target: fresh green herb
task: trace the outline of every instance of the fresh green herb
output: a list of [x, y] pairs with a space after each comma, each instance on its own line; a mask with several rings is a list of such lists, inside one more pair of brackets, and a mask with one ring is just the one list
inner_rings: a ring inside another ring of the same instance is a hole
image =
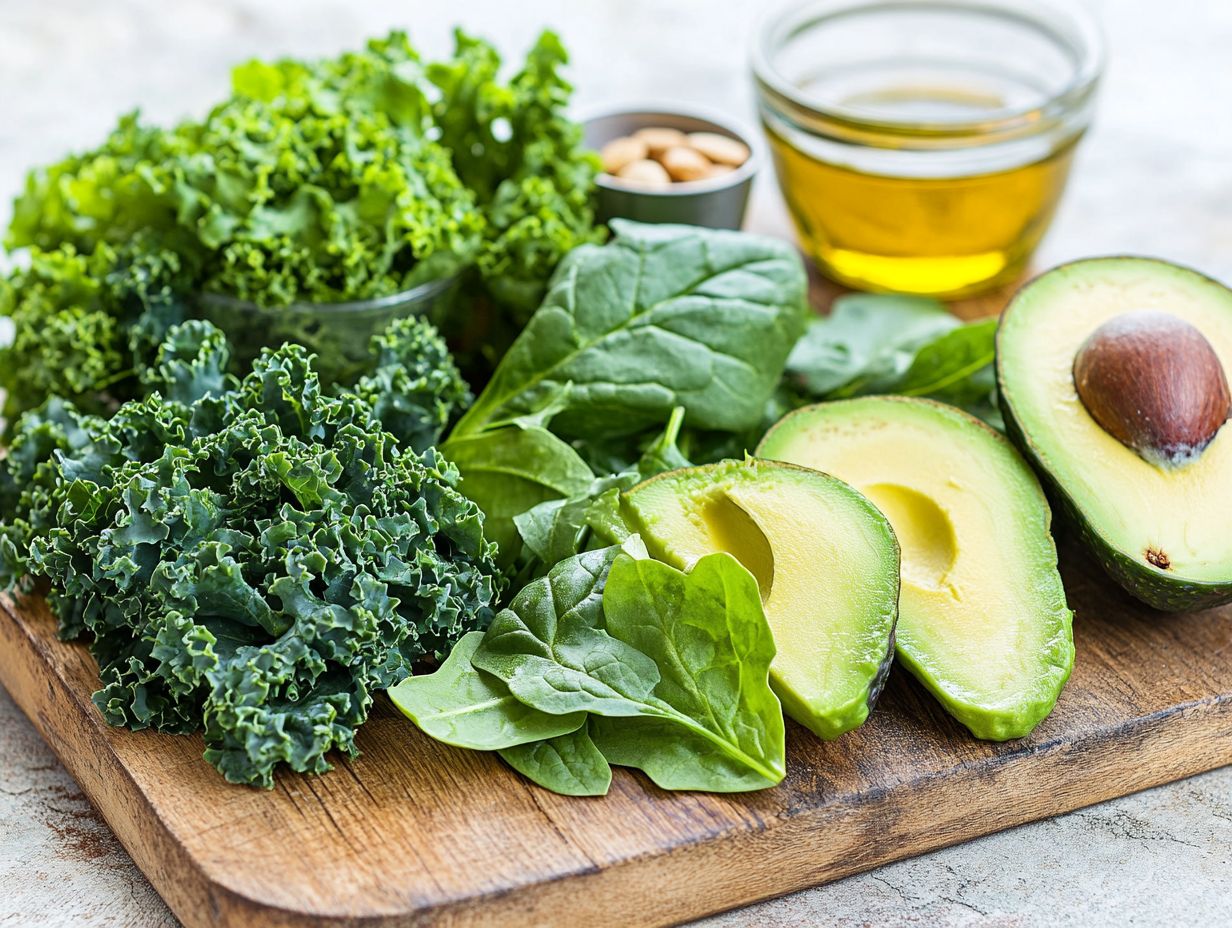
[[375, 689], [393, 686], [425, 655], [443, 654], [464, 632], [485, 626], [495, 592], [494, 549], [483, 537], [480, 510], [456, 489], [457, 472], [431, 448], [421, 454], [399, 447], [361, 398], [324, 394], [303, 349], [292, 345], [265, 354], [241, 383], [226, 376], [226, 343], [208, 323], [192, 322], [172, 331], [157, 359], [155, 393], [124, 405], [110, 420], [80, 415], [56, 401], [22, 418], [0, 481], [0, 497], [19, 514], [7, 521], [0, 549], [5, 577], [28, 575], [50, 581], [52, 605], [68, 638], [90, 632], [103, 684], [94, 701], [110, 724], [179, 732], [204, 730], [207, 758], [231, 781], [269, 786], [280, 762], [300, 771], [324, 771], [328, 750], [355, 752], [354, 729], [365, 720]]
[[[454, 60], [425, 65], [404, 34], [397, 31], [357, 52], [315, 62], [248, 62], [233, 71], [231, 95], [203, 119], [160, 130], [127, 115], [99, 148], [30, 174], [15, 211], [7, 243], [54, 249], [68, 242], [89, 253], [102, 241], [116, 245], [141, 232], [155, 232], [164, 249], [199, 256], [202, 266], [197, 288], [269, 305], [354, 300], [390, 294], [478, 263], [492, 290], [523, 309], [536, 303], [556, 262], [574, 245], [595, 239], [590, 197], [598, 164], [581, 147], [580, 129], [564, 116], [571, 88], [558, 75], [568, 58], [554, 34], [543, 33], [520, 72], [506, 85], [499, 80], [499, 58], [489, 44], [459, 32]], [[510, 133], [497, 142], [497, 126]]]
[[854, 395], [871, 382], [895, 377], [906, 371], [918, 346], [960, 325], [959, 320], [947, 311], [943, 304], [927, 298], [895, 295], [853, 294], [836, 299], [828, 316], [812, 318], [806, 331], [794, 348], [787, 363], [787, 371], [796, 384], [813, 396]]
[[[617, 512], [612, 504], [617, 494], [641, 481], [664, 471], [690, 466], [690, 462], [681, 454], [676, 444], [684, 418], [684, 409], [678, 406], [673, 412], [664, 431], [644, 452], [636, 464], [617, 473], [594, 479], [584, 491], [565, 498], [548, 500], [514, 516], [513, 520], [522, 542], [544, 569], [589, 547], [596, 526], [605, 527], [610, 514]], [[612, 537], [612, 529], [600, 534], [598, 540], [601, 546], [623, 541], [628, 532], [622, 532], [619, 538]]]
[[[786, 393], [782, 399], [789, 406], [803, 402], [876, 394], [924, 396], [959, 405], [997, 424], [992, 368], [997, 321], [993, 318], [964, 323], [938, 302], [923, 298], [891, 295], [855, 294], [837, 299], [829, 316], [814, 319], [787, 361], [787, 388], [800, 392], [799, 400]], [[780, 408], [773, 410], [772, 422], [787, 410]]]
[[[519, 559], [522, 540], [545, 565], [580, 549], [589, 499], [628, 484], [633, 474], [649, 475], [635, 451], [648, 429], [659, 427], [679, 407], [691, 425], [716, 429], [747, 429], [757, 422], [779, 378], [786, 356], [804, 323], [804, 273], [798, 257], [783, 243], [740, 234], [679, 226], [651, 226], [617, 221], [615, 241], [605, 247], [582, 246], [562, 261], [546, 299], [500, 364], [484, 391], [452, 431], [441, 451], [460, 467], [464, 491], [482, 507], [506, 568]], [[658, 470], [687, 463], [674, 448], [674, 425], [672, 454]], [[605, 461], [598, 475], [585, 462], [586, 455]], [[554, 500], [552, 509], [533, 508]]]
[[570, 497], [585, 491], [594, 481], [593, 473], [572, 447], [541, 426], [518, 424], [495, 430], [452, 439], [441, 449], [458, 468], [462, 476], [461, 487], [468, 497], [478, 503], [485, 516], [488, 537], [498, 544], [502, 566], [509, 566], [518, 555], [519, 537], [513, 518], [547, 500]]
[[102, 246], [91, 254], [81, 254], [71, 247], [44, 252], [35, 249], [27, 266], [16, 269], [8, 278], [0, 278], [0, 315], [10, 318], [13, 329], [12, 341], [0, 347], [0, 389], [4, 394], [3, 416], [9, 424], [50, 397], [61, 397], [92, 413], [109, 414], [124, 400], [144, 393], [137, 372], [150, 362], [168, 328], [184, 320], [185, 311], [176, 293], [189, 271], [177, 255], [148, 249], [148, 238], [142, 236], [119, 247]]
[[154, 230], [169, 249], [199, 254], [204, 264], [200, 288], [268, 305], [364, 298], [392, 293], [460, 269], [479, 252], [484, 218], [451, 166], [449, 152], [424, 138], [430, 108], [417, 80], [418, 57], [404, 35], [396, 33], [363, 51], [308, 65], [296, 61], [251, 62], [234, 69], [231, 96], [199, 122], [188, 121], [168, 131], [141, 126], [135, 115], [126, 117], [100, 148], [32, 174], [25, 193], [16, 205], [9, 243], [54, 248], [67, 241], [90, 251], [100, 242], [117, 243], [138, 232]]
[[961, 325], [920, 346], [908, 368], [894, 386], [897, 394], [912, 396], [946, 396], [957, 392], [979, 372], [992, 364], [995, 352], [994, 347], [998, 319], [984, 319]]
[[419, 451], [437, 445], [447, 426], [473, 399], [444, 341], [430, 323], [416, 316], [395, 321], [373, 338], [370, 350], [372, 361], [370, 369], [349, 390], [367, 403], [386, 431], [394, 435], [403, 446]]
[[452, 153], [454, 167], [465, 185], [475, 193], [486, 214], [485, 243], [477, 264], [489, 292], [502, 304], [512, 309], [517, 323], [522, 324], [543, 299], [549, 277], [560, 260], [576, 246], [597, 240], [591, 193], [599, 166], [596, 156], [583, 148], [581, 126], [565, 117], [572, 89], [560, 75], [569, 58], [557, 35], [545, 31], [528, 54], [524, 67], [504, 86], [499, 81], [500, 58], [489, 44], [458, 31], [453, 61], [430, 64], [426, 74], [441, 93], [432, 110], [441, 132], [440, 142]]
[[456, 426], [450, 441], [538, 412], [568, 392], [552, 423], [553, 430], [566, 438], [591, 439], [634, 435], [662, 424], [675, 406], [684, 406], [689, 423], [698, 427], [736, 431], [756, 425], [805, 321], [805, 278], [799, 258], [786, 243], [744, 234], [680, 226], [655, 226], [615, 221], [615, 239], [605, 247], [583, 246], [572, 251], [559, 266], [544, 302], [501, 361], [486, 388]]
[[408, 677], [388, 692], [392, 702], [425, 733], [444, 743], [467, 749], [497, 751], [515, 769], [542, 786], [567, 795], [603, 795], [611, 781], [611, 769], [588, 735], [585, 712], [554, 715], [538, 711], [516, 699], [501, 680], [472, 666], [471, 660], [483, 637], [482, 631], [465, 634], [439, 669], [432, 674]]
[[[469, 348], [472, 373], [485, 379], [495, 358], [484, 359], [478, 346], [506, 345], [544, 294], [554, 266], [576, 245], [600, 240], [591, 202], [598, 159], [582, 147], [581, 128], [565, 116], [572, 88], [560, 76], [568, 58], [554, 33], [541, 34], [518, 73], [502, 82], [497, 52], [483, 41], [458, 31], [454, 59], [424, 64], [404, 33], [394, 32], [359, 51], [320, 61], [249, 62], [234, 69], [231, 94], [204, 117], [167, 128], [144, 125], [135, 113], [124, 117], [99, 147], [31, 172], [15, 205], [6, 245], [36, 248], [32, 270], [15, 272], [0, 293], [0, 314], [12, 316], [16, 341], [0, 361], [8, 421], [52, 396], [67, 397], [92, 412], [109, 413], [123, 400], [137, 397], [140, 370], [167, 330], [201, 306], [232, 337], [237, 374], [247, 370], [259, 347], [293, 341], [310, 344], [319, 355], [318, 369], [329, 382], [352, 383], [372, 329], [370, 313], [342, 327], [305, 312], [270, 319], [224, 301], [233, 298], [273, 308], [295, 303], [328, 304], [387, 296], [477, 267], [436, 298], [434, 320]], [[151, 330], [144, 316], [163, 312], [142, 303], [165, 295], [140, 281], [109, 280], [131, 267], [173, 290], [175, 315]]]

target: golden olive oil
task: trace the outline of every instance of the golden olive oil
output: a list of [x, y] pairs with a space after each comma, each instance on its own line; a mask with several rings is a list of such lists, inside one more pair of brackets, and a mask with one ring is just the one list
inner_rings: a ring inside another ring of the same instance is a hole
[[859, 289], [884, 290], [951, 297], [985, 289], [1017, 276], [1047, 229], [1066, 182], [1074, 148], [1071, 143], [1041, 159], [999, 171], [968, 176], [888, 176], [826, 161], [800, 151], [767, 125], [780, 184], [804, 246], [824, 272], [840, 282]]

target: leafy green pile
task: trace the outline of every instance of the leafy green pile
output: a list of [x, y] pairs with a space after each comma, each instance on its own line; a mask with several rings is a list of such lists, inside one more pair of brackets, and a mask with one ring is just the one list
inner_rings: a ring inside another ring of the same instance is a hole
[[425, 73], [440, 95], [432, 106], [433, 122], [463, 184], [473, 192], [485, 218], [484, 243], [476, 262], [489, 294], [500, 304], [511, 309], [519, 325], [541, 303], [548, 279], [561, 259], [578, 245], [598, 240], [592, 197], [599, 161], [583, 148], [582, 127], [565, 116], [573, 87], [560, 75], [569, 57], [556, 34], [545, 31], [530, 51], [523, 67], [506, 85], [498, 81], [501, 59], [491, 45], [456, 29], [454, 59], [428, 65]]
[[[7, 248], [30, 248], [30, 260], [0, 282], [0, 314], [12, 318], [13, 342], [0, 347], [0, 388], [4, 388], [7, 428], [24, 412], [55, 396], [104, 416], [144, 392], [142, 375], [168, 328], [199, 313], [198, 295], [210, 292], [274, 307], [301, 302], [326, 304], [385, 296], [468, 270], [466, 302], [443, 302], [441, 325], [468, 347], [506, 345], [542, 297], [553, 268], [574, 246], [598, 239], [591, 200], [598, 161], [582, 147], [581, 128], [565, 116], [571, 88], [560, 75], [568, 56], [553, 33], [542, 34], [519, 71], [502, 82], [500, 57], [488, 43], [458, 31], [453, 59], [424, 63], [401, 31], [371, 42], [362, 50], [315, 62], [250, 62], [234, 69], [231, 94], [201, 119], [162, 129], [127, 114], [99, 147], [29, 173], [6, 238]], [[252, 357], [260, 343], [307, 340], [314, 319], [262, 324], [241, 312], [212, 317], [229, 331], [241, 362]], [[347, 359], [321, 358], [318, 369], [349, 384], [369, 333], [360, 332]]]
[[141, 235], [119, 246], [101, 245], [93, 253], [80, 254], [71, 246], [46, 252], [34, 250], [27, 266], [16, 268], [8, 278], [0, 278], [0, 315], [12, 319], [13, 341], [0, 347], [0, 388], [4, 393], [3, 417], [11, 424], [22, 412], [40, 405], [51, 396], [65, 399], [92, 413], [109, 414], [123, 401], [145, 393], [138, 372], [151, 364], [166, 332], [185, 318], [185, 309], [178, 294], [192, 272], [179, 255], [152, 247], [148, 236]]
[[463, 490], [485, 510], [490, 536], [500, 544], [505, 564], [519, 555], [517, 517], [548, 501], [597, 495], [596, 481], [614, 473], [633, 471], [649, 439], [679, 407], [689, 427], [742, 435], [759, 424], [806, 319], [806, 279], [798, 256], [787, 243], [745, 234], [674, 225], [655, 226], [613, 221], [614, 239], [606, 246], [582, 246], [560, 264], [543, 303], [501, 361], [483, 392], [457, 423], [441, 450], [462, 470]]
[[571, 89], [558, 74], [567, 57], [556, 36], [545, 32], [509, 84], [499, 82], [499, 58], [489, 44], [458, 31], [455, 59], [426, 65], [401, 31], [356, 52], [317, 62], [251, 62], [234, 69], [231, 95], [201, 119], [162, 130], [127, 115], [99, 148], [31, 173], [16, 207], [7, 245], [56, 249], [68, 244], [87, 254], [103, 243], [119, 245], [141, 231], [153, 232], [163, 248], [199, 260], [196, 288], [272, 305], [364, 299], [393, 293], [477, 263], [494, 293], [523, 310], [534, 306], [555, 263], [573, 246], [594, 237], [590, 196], [597, 164], [581, 147], [580, 129], [563, 115]]
[[895, 295], [853, 294], [836, 299], [829, 316], [814, 318], [787, 361], [785, 405], [874, 394], [890, 394], [927, 397], [963, 408], [1000, 429], [994, 368], [996, 317], [963, 323], [941, 303], [927, 298]]
[[661, 788], [739, 791], [767, 788], [781, 782], [786, 767], [782, 710], [767, 681], [775, 648], [754, 577], [731, 556], [723, 553], [703, 557], [687, 574], [648, 558], [633, 540], [625, 545], [588, 552], [560, 561], [546, 576], [532, 582], [494, 620], [486, 634], [473, 633], [463, 640], [437, 674], [409, 678], [390, 692], [392, 700], [429, 735], [459, 747], [496, 751], [513, 767], [542, 786], [570, 795], [602, 795], [608, 791], [612, 764], [640, 768]]
[[365, 720], [375, 689], [393, 686], [424, 656], [441, 654], [466, 631], [486, 626], [496, 586], [493, 546], [484, 539], [480, 511], [456, 489], [457, 471], [431, 447], [421, 453], [399, 445], [377, 418], [382, 383], [401, 376], [423, 386], [432, 400], [417, 418], [404, 392], [399, 419], [419, 441], [434, 439], [441, 414], [430, 373], [383, 362], [397, 359], [399, 344], [422, 344], [431, 334], [413, 326], [386, 338], [364, 396], [324, 394], [305, 351], [296, 345], [266, 352], [241, 382], [226, 375], [227, 342], [209, 323], [190, 322], [171, 330], [147, 379], [151, 395], [125, 404], [109, 419], [83, 415], [57, 399], [21, 418], [0, 479], [0, 503], [9, 514], [0, 541], [0, 569], [10, 581], [22, 575], [49, 581], [51, 603], [66, 638], [90, 632], [103, 683], [94, 700], [110, 724], [177, 732], [204, 730], [208, 759], [231, 781], [269, 786], [279, 762], [301, 771], [323, 771], [331, 748], [354, 754], [354, 729]]
[[697, 228], [613, 222], [614, 240], [605, 247], [578, 247], [558, 267], [546, 298], [498, 366], [484, 391], [456, 425], [441, 450], [460, 467], [463, 491], [480, 504], [506, 570], [523, 588], [486, 633], [465, 637], [436, 674], [408, 679], [390, 693], [396, 703], [430, 735], [459, 746], [495, 751], [527, 777], [560, 792], [590, 796], [607, 792], [613, 764], [640, 768], [663, 788], [731, 791], [766, 788], [783, 778], [783, 713], [767, 682], [773, 644], [754, 577], [727, 554], [703, 559], [687, 574], [649, 559], [618, 514], [618, 493], [655, 474], [690, 463], [678, 448], [686, 424], [735, 439], [759, 424], [806, 319], [804, 270], [790, 246], [765, 238]]

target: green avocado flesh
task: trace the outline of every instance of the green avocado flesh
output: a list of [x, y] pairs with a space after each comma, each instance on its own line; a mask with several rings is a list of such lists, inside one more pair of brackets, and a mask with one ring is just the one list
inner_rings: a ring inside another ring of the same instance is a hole
[[738, 559], [758, 580], [777, 651], [771, 667], [771, 684], [789, 716], [823, 738], [832, 739], [862, 724], [881, 689], [892, 655], [899, 586], [899, 551], [891, 527], [882, 514], [861, 495], [837, 479], [799, 467], [749, 459], [673, 471], [648, 480], [623, 494], [622, 508], [631, 528], [640, 533], [652, 555], [685, 570], [709, 552], [726, 551]]
[[767, 434], [756, 453], [834, 474], [866, 494], [889, 517], [902, 548], [902, 582], [897, 639], [897, 655], [954, 717], [980, 738], [999, 740], [1025, 736], [1050, 713], [1073, 665], [1072, 617], [1059, 576], [1047, 502], [1032, 471], [1005, 439], [965, 412], [930, 401], [893, 397], [871, 397], [806, 407], [786, 417]]
[[1009, 433], [1044, 476], [1060, 504], [1106, 569], [1132, 594], [1160, 609], [1192, 608], [1232, 601], [1232, 429], [1224, 427], [1192, 463], [1173, 468], [1150, 464], [1094, 421], [1077, 394], [1072, 371], [1077, 352], [1095, 329], [1124, 312], [1149, 309], [1167, 312], [1195, 326], [1210, 343], [1227, 373], [1232, 370], [1232, 291], [1192, 271], [1154, 259], [1104, 258], [1076, 262], [1046, 273], [1023, 289], [1009, 305], [997, 334], [997, 362], [1000, 396]]

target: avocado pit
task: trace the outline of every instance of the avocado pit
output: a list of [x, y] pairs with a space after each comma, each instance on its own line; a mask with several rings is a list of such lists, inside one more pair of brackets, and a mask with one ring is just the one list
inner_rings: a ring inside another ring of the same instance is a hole
[[1098, 326], [1076, 354], [1072, 376], [1080, 400], [1092, 417], [1107, 432], [1153, 465], [1172, 468], [1194, 461], [1212, 441], [1229, 416], [1232, 400], [1223, 366], [1209, 341], [1195, 326], [1171, 314], [1150, 309], [1123, 313]]

